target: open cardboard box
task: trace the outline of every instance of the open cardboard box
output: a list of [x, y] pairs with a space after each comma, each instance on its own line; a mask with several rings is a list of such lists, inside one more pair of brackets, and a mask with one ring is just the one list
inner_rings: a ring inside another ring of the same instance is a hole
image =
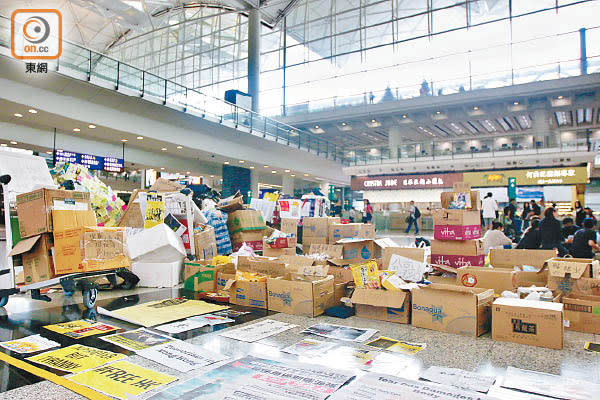
[[[556, 256], [556, 250], [538, 250], [516, 249], [490, 249], [490, 263], [493, 268], [498, 269], [508, 269], [517, 271], [517, 287], [534, 286], [544, 286], [547, 284], [548, 276], [547, 270], [544, 270], [544, 266], [547, 260]], [[524, 271], [525, 268], [535, 269], [533, 270]]]
[[301, 277], [297, 275], [287, 274], [283, 277], [277, 278], [269, 278], [267, 281], [268, 305], [268, 310], [303, 316], [314, 317], [323, 314], [326, 308], [333, 303], [334, 295], [334, 278], [330, 275], [326, 277]]
[[335, 243], [342, 239], [360, 238], [361, 239], [375, 239], [375, 226], [371, 224], [356, 223], [344, 224], [335, 223], [328, 226], [328, 243]]
[[485, 261], [485, 255], [483, 249], [483, 244], [481, 240], [451, 241], [432, 240], [431, 243], [431, 263], [456, 268], [467, 266], [483, 266]]
[[52, 253], [53, 243], [52, 234], [44, 234], [24, 239], [17, 243], [9, 254], [11, 256], [21, 255], [23, 267], [23, 283], [27, 285], [44, 281], [54, 278], [55, 276]]
[[480, 212], [476, 210], [444, 209], [437, 209], [433, 211], [434, 235], [434, 239], [439, 240], [468, 240], [481, 238], [481, 225]]
[[425, 262], [425, 249], [421, 248], [413, 248], [391, 247], [387, 247], [383, 249], [382, 257], [382, 261], [383, 269], [388, 269], [392, 255], [397, 255], [408, 258], [415, 261], [421, 262]]
[[267, 292], [266, 279], [262, 282], [257, 282], [237, 279], [235, 271], [225, 270], [219, 272], [217, 276], [217, 292], [229, 291], [229, 303], [243, 306], [267, 309]]
[[356, 288], [352, 296], [351, 300], [355, 307], [356, 316], [358, 317], [385, 321], [406, 324], [410, 324], [410, 292], [404, 291], [390, 291], [379, 289], [374, 289]]
[[253, 257], [239, 256], [237, 263], [237, 270], [241, 271], [258, 273], [269, 276], [283, 276], [288, 272], [285, 263], [278, 258], [262, 257]]
[[488, 289], [493, 289], [495, 294], [499, 295], [504, 291], [514, 291], [517, 287], [517, 273], [518, 272], [506, 269], [496, 269], [484, 267], [461, 267], [456, 270], [456, 284], [466, 287], [472, 287]]
[[[269, 244], [266, 242], [267, 238], [263, 238], [262, 248], [263, 252], [263, 256], [268, 257], [278, 257], [284, 255], [296, 255], [296, 246], [297, 240], [294, 236], [293, 238], [280, 238], [277, 240], [279, 241], [273, 244]], [[278, 240], [280, 239], [285, 239], [283, 240]]]
[[235, 273], [235, 265], [231, 263], [226, 264], [214, 265], [213, 266], [211, 260], [199, 260], [193, 261], [185, 260], [184, 267], [184, 289], [195, 292], [217, 292], [217, 279], [218, 273], [227, 271]]
[[480, 198], [480, 191], [471, 191], [471, 184], [464, 182], [455, 182], [453, 185], [453, 192], [441, 192], [441, 204], [443, 209], [449, 209], [451, 201], [454, 201], [454, 193], [467, 193], [470, 197], [471, 203], [471, 207], [467, 208], [470, 210], [479, 210], [481, 205]]
[[547, 270], [548, 274], [547, 287], [553, 291], [561, 291], [563, 295], [572, 294], [591, 296], [595, 296], [600, 295], [600, 279], [598, 279], [600, 261], [588, 259], [568, 258], [552, 258], [546, 262], [544, 269], [540, 272]]
[[243, 197], [239, 190], [235, 194], [229, 197], [220, 200], [217, 206], [217, 208], [224, 211], [228, 213], [234, 212], [234, 211], [243, 209]]
[[467, 335], [478, 337], [489, 330], [491, 319], [491, 311], [490, 307], [494, 299], [494, 293], [492, 289], [469, 288], [452, 285], [438, 284], [431, 285], [411, 290], [412, 302], [412, 326], [436, 330], [443, 332]]
[[358, 239], [360, 238], [353, 239], [347, 238], [349, 239], [342, 239], [336, 242], [339, 245], [343, 245], [343, 260], [351, 264], [358, 264], [375, 258], [375, 244], [373, 239]]
[[565, 327], [569, 330], [593, 334], [600, 334], [600, 296], [589, 296], [574, 294], [569, 294], [562, 297], [562, 302], [564, 305], [564, 313]]
[[280, 231], [287, 234], [294, 234], [297, 238], [298, 231], [298, 227], [299, 219], [297, 218], [282, 218], [281, 221], [281, 227]]

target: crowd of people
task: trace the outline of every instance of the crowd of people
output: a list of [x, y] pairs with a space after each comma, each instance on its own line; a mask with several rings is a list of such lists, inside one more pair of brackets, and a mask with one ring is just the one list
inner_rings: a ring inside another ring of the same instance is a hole
[[516, 249], [555, 249], [561, 257], [569, 255], [576, 258], [594, 258], [596, 251], [600, 251], [598, 243], [596, 227], [597, 220], [590, 208], [582, 206], [580, 202], [576, 201], [573, 208], [573, 216], [559, 219], [556, 205], [551, 205], [542, 210], [542, 206], [534, 200], [524, 203], [522, 210], [518, 209], [515, 199], [510, 199], [509, 204], [504, 208], [502, 218], [500, 218], [497, 202], [493, 198], [492, 193], [487, 193], [482, 202], [482, 214], [483, 228], [485, 232], [483, 240], [484, 248], [486, 255], [491, 248], [512, 247], [512, 243], [517, 243]]

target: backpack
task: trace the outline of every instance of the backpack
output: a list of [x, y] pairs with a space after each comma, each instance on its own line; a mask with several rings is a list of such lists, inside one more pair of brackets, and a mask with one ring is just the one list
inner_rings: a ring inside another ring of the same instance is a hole
[[419, 209], [415, 206], [415, 210], [414, 215], [415, 219], [417, 219], [421, 217], [421, 213]]

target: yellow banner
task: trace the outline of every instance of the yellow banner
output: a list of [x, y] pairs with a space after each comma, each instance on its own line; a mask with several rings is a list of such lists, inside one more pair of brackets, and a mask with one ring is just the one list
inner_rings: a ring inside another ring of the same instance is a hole
[[126, 400], [130, 397], [139, 395], [177, 380], [177, 378], [169, 375], [164, 374], [135, 365], [126, 361], [117, 361], [117, 362], [86, 371], [72, 376], [67, 379], [79, 384], [89, 387], [97, 391], [114, 397], [120, 399]]
[[151, 228], [163, 222], [165, 218], [165, 202], [162, 194], [150, 193], [147, 195], [146, 212], [144, 224], [144, 228], [147, 229]]
[[100, 366], [110, 362], [126, 358], [125, 355], [111, 352], [81, 345], [73, 345], [62, 349], [51, 351], [28, 358], [28, 360], [54, 369], [68, 372], [75, 373]]
[[74, 339], [78, 339], [86, 337], [119, 330], [120, 328], [91, 320], [79, 320], [44, 326], [45, 329], [70, 337]]
[[515, 177], [517, 181], [517, 186], [528, 186], [567, 185], [583, 183], [588, 183], [588, 167], [557, 167], [553, 168], [506, 170], [474, 172], [463, 172], [463, 181], [471, 184], [472, 187], [499, 187], [508, 186], [508, 177]]

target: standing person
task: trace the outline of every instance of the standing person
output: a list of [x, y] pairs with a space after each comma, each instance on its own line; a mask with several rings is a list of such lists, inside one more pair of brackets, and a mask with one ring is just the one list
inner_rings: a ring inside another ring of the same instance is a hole
[[574, 211], [575, 223], [576, 225], [581, 227], [586, 216], [585, 210], [584, 209], [579, 200], [574, 201]]
[[413, 201], [410, 201], [410, 214], [408, 218], [408, 226], [405, 232], [405, 233], [409, 233], [410, 230], [414, 223], [415, 230], [415, 234], [419, 234], [418, 219], [421, 215], [420, 211]]
[[371, 223], [373, 211], [372, 207], [369, 200], [368, 199], [364, 199], [365, 210], [365, 214], [363, 218], [363, 223]]
[[354, 223], [356, 219], [357, 213], [357, 211], [353, 206], [349, 212], [349, 219], [351, 223]]
[[568, 253], [562, 243], [562, 233], [560, 221], [556, 218], [557, 212], [555, 208], [551, 207], [547, 207], [544, 212], [544, 217], [540, 222], [541, 246], [542, 249], [554, 249], [558, 250], [558, 255], [561, 257]]
[[597, 245], [596, 231], [593, 229], [595, 225], [595, 221], [590, 218], [585, 218], [583, 222], [583, 229], [578, 230], [575, 234], [570, 253], [574, 258], [587, 258], [589, 259], [594, 258], [594, 251], [600, 251], [600, 246]]
[[590, 218], [593, 219], [594, 223], [597, 223], [597, 219], [596, 218], [593, 214], [593, 212], [591, 208], [587, 207], [584, 208], [585, 216], [586, 218]]
[[506, 245], [511, 245], [512, 243], [511, 239], [506, 236], [503, 232], [503, 224], [499, 222], [494, 221], [492, 224], [492, 229], [488, 230], [485, 234], [483, 238], [483, 242], [484, 252], [487, 256], [491, 248], [501, 248]]
[[530, 220], [532, 211], [529, 203], [524, 201], [523, 206], [523, 210], [521, 216], [522, 222], [523, 220], [523, 225], [522, 229], [525, 231], [529, 226], [530, 224]]
[[539, 226], [541, 220], [537, 217], [532, 217], [530, 221], [530, 225], [525, 231], [523, 235], [516, 248], [519, 249], [539, 249], [541, 245], [541, 236]]
[[530, 202], [531, 204], [532, 216], [541, 216], [541, 207], [537, 204], [535, 200], [531, 200]]
[[483, 217], [484, 225], [484, 230], [488, 230], [492, 227], [492, 223], [495, 219], [498, 208], [497, 202], [493, 198], [493, 194], [489, 191], [484, 198], [482, 202]]
[[570, 237], [568, 236], [573, 236], [577, 231], [581, 229], [581, 227], [577, 225], [575, 225], [573, 219], [569, 217], [567, 217], [563, 219], [562, 223], [563, 227], [562, 228], [562, 235], [564, 240], [568, 239]]

